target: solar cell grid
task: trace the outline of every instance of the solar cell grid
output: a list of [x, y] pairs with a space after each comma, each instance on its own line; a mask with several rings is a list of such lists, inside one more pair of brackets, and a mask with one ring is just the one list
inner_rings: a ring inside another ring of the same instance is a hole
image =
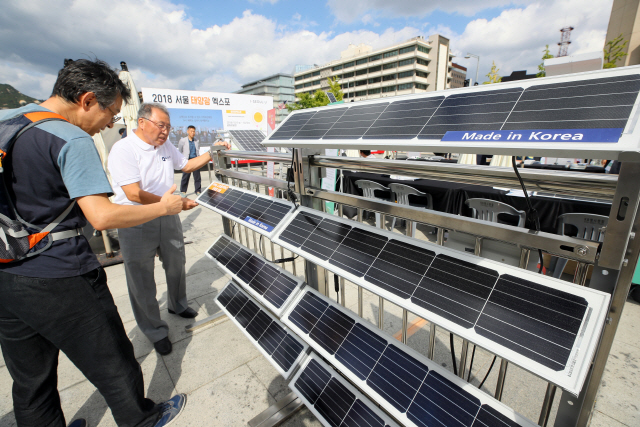
[[393, 102], [384, 110], [376, 121], [372, 124], [363, 137], [363, 139], [412, 139], [419, 133], [445, 98], [441, 96], [420, 99], [415, 99]]
[[294, 208], [293, 204], [283, 201], [277, 201], [270, 197], [261, 195], [245, 190], [218, 183], [214, 183], [207, 187], [196, 200], [199, 204], [225, 216], [269, 237], [274, 230]]
[[[594, 325], [591, 310], [597, 310], [599, 319], [606, 315], [607, 295], [573, 286], [557, 285], [556, 281], [455, 251], [411, 239], [363, 225], [352, 226], [353, 222], [325, 214], [309, 212], [300, 207], [298, 213], [287, 222], [273, 241], [286, 248], [428, 320], [434, 322], [551, 381], [580, 389], [581, 383], [571, 374], [585, 345], [582, 336], [588, 336], [590, 348], [579, 362], [583, 369], [589, 361], [589, 352], [593, 350], [601, 325], [600, 321]], [[299, 305], [300, 309], [291, 313], [290, 320], [305, 333], [311, 333], [323, 350], [350, 365], [355, 375], [367, 377], [370, 366], [360, 356], [357, 361], [349, 362], [350, 353], [358, 354], [357, 346], [350, 342], [350, 334], [340, 328], [350, 328], [349, 322], [332, 320], [336, 315], [324, 301], [306, 293]], [[329, 333], [322, 325], [335, 324]], [[525, 280], [523, 275], [535, 280]], [[587, 325], [592, 328], [587, 335]]]
[[285, 378], [289, 376], [297, 363], [302, 359], [308, 346], [304, 343], [275, 318], [234, 284], [230, 281], [215, 300], [234, 322], [251, 340]]
[[[481, 426], [533, 426], [530, 422], [516, 415], [510, 410], [480, 391], [467, 391], [464, 387], [466, 383], [428, 359], [396, 341], [371, 325], [357, 318], [346, 309], [308, 289], [298, 303], [289, 310], [282, 319], [286, 323], [292, 323], [295, 331], [297, 326], [293, 318], [305, 311], [307, 317], [312, 316], [301, 304], [312, 299], [320, 300], [328, 306], [323, 313], [315, 312], [316, 320], [308, 333], [301, 330], [301, 337], [369, 395], [403, 423], [403, 416], [408, 421], [407, 425], [424, 426], [440, 425]], [[345, 335], [336, 329], [340, 322], [323, 321], [332, 310], [352, 319], [354, 324], [335, 353], [325, 347], [324, 337], [331, 334]], [[323, 392], [319, 390], [314, 396], [320, 397]], [[324, 390], [329, 381], [324, 381]], [[505, 413], [514, 415], [509, 418]], [[486, 408], [481, 410], [483, 404]]]
[[357, 139], [363, 136], [388, 105], [387, 103], [377, 103], [375, 104], [351, 107], [336, 121], [323, 137], [323, 139]]
[[398, 425], [385, 414], [374, 404], [325, 363], [312, 353], [299, 372], [290, 383], [290, 387], [303, 401], [323, 425], [333, 427], [397, 427]]
[[291, 139], [298, 131], [317, 111], [311, 112], [301, 112], [292, 115], [287, 118], [287, 120], [282, 123], [270, 137], [269, 139], [274, 140], [284, 140]]
[[295, 134], [294, 139], [321, 139], [333, 125], [349, 108], [334, 108], [336, 109], [331, 109], [319, 111], [302, 126], [299, 131]]
[[232, 275], [255, 297], [263, 304], [270, 308], [275, 314], [280, 314], [290, 299], [294, 296], [301, 285], [302, 280], [291, 275], [284, 270], [269, 263], [265, 259], [249, 250], [227, 236], [223, 235], [207, 250], [207, 256], [218, 262], [221, 267]]
[[230, 130], [229, 132], [237, 146], [244, 151], [266, 151], [266, 148], [260, 143], [265, 139], [266, 135], [262, 131], [258, 130]]

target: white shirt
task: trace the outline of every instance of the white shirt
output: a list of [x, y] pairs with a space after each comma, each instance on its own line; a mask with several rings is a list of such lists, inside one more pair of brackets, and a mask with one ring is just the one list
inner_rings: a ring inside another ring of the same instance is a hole
[[155, 147], [145, 142], [132, 132], [131, 135], [115, 143], [110, 152], [108, 160], [108, 168], [113, 181], [112, 185], [115, 195], [114, 203], [124, 205], [137, 205], [141, 203], [129, 201], [121, 187], [134, 183], [139, 182], [141, 190], [160, 196], [164, 195], [174, 183], [174, 170], [180, 170], [184, 168], [188, 161], [168, 140], [161, 146]]

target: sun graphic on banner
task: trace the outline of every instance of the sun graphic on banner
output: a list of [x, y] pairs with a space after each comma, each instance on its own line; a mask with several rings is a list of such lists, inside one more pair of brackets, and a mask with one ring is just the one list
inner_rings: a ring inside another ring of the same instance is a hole
[[261, 123], [263, 120], [263, 114], [259, 112], [256, 112], [253, 117], [255, 122], [257, 123]]

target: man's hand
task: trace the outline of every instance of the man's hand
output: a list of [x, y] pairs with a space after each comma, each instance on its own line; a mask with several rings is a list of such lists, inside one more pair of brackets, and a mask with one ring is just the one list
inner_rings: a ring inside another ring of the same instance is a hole
[[182, 211], [183, 207], [182, 197], [173, 194], [177, 187], [175, 183], [162, 197], [160, 202], [163, 204], [166, 210], [166, 215], [174, 215], [179, 213]]
[[189, 210], [199, 205], [198, 203], [193, 200], [186, 198], [183, 197], [182, 200], [182, 210]]
[[215, 142], [214, 145], [222, 145], [226, 147], [226, 149], [230, 150], [231, 148], [231, 144], [227, 141], [221, 140], [219, 140]]

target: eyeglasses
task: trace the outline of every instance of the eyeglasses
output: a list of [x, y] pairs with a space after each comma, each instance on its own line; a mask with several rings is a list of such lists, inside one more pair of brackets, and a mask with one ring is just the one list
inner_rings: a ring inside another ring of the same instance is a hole
[[111, 108], [107, 106], [106, 108], [113, 114], [113, 118], [112, 116], [110, 123], [113, 124], [120, 120], [122, 118], [116, 114], [118, 113], [114, 113], [114, 112]]
[[169, 125], [162, 123], [158, 123], [154, 121], [144, 117], [140, 117], [143, 119], [151, 122], [155, 124], [161, 132], [165, 131], [170, 132], [171, 128], [172, 128], [171, 125]]

